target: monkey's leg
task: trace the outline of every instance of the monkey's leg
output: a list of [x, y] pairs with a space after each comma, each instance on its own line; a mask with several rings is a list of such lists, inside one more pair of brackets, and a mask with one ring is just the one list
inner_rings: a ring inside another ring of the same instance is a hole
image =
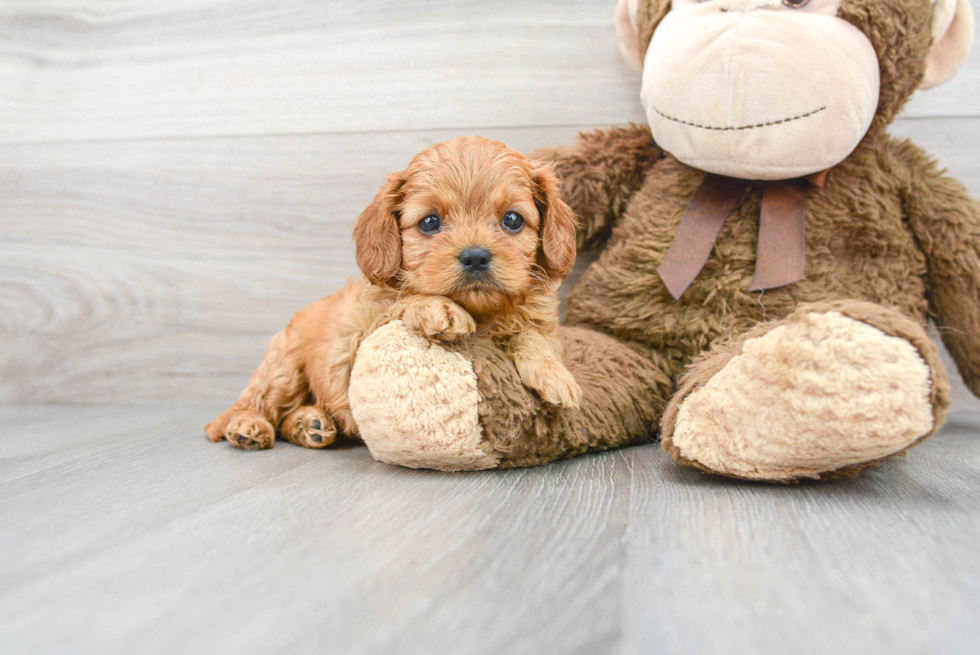
[[738, 478], [783, 482], [800, 479], [852, 476], [908, 449], [935, 433], [943, 421], [949, 405], [949, 387], [937, 349], [920, 325], [897, 311], [862, 301], [841, 301], [803, 306], [781, 321], [760, 325], [735, 340], [717, 345], [696, 359], [682, 379], [680, 388], [668, 407], [662, 423], [662, 446], [676, 461], [712, 472]]
[[401, 321], [394, 321], [373, 332], [360, 345], [350, 384], [350, 404], [361, 435], [376, 460], [409, 467], [448, 470], [468, 470], [530, 466], [595, 450], [609, 449], [652, 436], [673, 386], [660, 369], [655, 353], [585, 329], [561, 328], [565, 365], [582, 388], [581, 409], [560, 408], [544, 402], [523, 384], [507, 354], [488, 339], [470, 338], [454, 344], [436, 344], [409, 331]]

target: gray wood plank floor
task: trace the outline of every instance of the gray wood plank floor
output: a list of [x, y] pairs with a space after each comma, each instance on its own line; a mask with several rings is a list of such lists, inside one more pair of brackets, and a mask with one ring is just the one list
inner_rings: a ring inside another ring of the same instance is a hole
[[362, 446], [312, 452], [282, 442], [268, 452], [244, 452], [205, 441], [200, 428], [217, 407], [38, 407], [0, 407], [0, 647], [3, 653], [677, 653], [977, 653], [980, 633], [980, 445], [977, 413], [956, 413], [941, 433], [910, 454], [852, 481], [783, 487], [725, 481], [674, 466], [655, 443], [526, 470], [457, 474], [407, 470], [374, 462]]

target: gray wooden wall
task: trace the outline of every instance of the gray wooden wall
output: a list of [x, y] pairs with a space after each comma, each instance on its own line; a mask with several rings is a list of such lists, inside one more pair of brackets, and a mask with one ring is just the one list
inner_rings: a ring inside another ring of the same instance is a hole
[[[235, 397], [272, 336], [300, 306], [330, 292], [355, 273], [349, 226], [388, 172], [402, 168], [419, 148], [459, 134], [483, 134], [524, 150], [572, 140], [578, 130], [645, 120], [637, 98], [639, 79], [619, 58], [612, 18], [615, 0], [357, 0], [0, 0], [0, 403], [97, 403], [218, 402]], [[980, 51], [975, 51], [964, 71], [945, 87], [919, 95], [892, 129], [926, 147], [980, 196]]]

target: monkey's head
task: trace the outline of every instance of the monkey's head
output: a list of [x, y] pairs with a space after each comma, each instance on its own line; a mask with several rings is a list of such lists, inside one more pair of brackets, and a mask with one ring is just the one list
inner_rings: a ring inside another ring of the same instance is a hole
[[891, 121], [916, 88], [936, 86], [952, 77], [966, 59], [973, 38], [973, 13], [967, 0], [636, 0], [619, 0], [616, 15], [621, 48], [628, 61], [642, 71], [642, 100], [656, 142], [685, 164], [713, 173], [748, 179], [785, 179], [817, 173], [843, 161], [870, 131], [879, 132]]

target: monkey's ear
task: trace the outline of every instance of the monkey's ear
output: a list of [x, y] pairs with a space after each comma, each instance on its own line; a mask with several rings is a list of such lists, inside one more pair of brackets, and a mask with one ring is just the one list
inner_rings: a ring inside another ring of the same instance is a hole
[[629, 66], [638, 72], [642, 70], [642, 63], [654, 30], [670, 9], [672, 0], [619, 0], [615, 13], [616, 19], [616, 26], [620, 49]]
[[925, 76], [919, 88], [928, 89], [940, 85], [952, 78], [959, 70], [965, 61], [971, 49], [974, 31], [974, 16], [969, 0], [934, 0], [933, 19], [932, 29], [933, 33], [933, 43], [926, 60], [927, 66]]
[[405, 181], [403, 173], [389, 175], [384, 186], [380, 189], [371, 203], [356, 219], [353, 231], [356, 250], [356, 261], [364, 276], [373, 284], [380, 285], [389, 281], [397, 275], [401, 265], [401, 237], [397, 209], [401, 196], [401, 188]]
[[535, 188], [535, 200], [540, 216], [540, 245], [542, 264], [550, 278], [562, 278], [568, 274], [574, 264], [576, 256], [576, 238], [577, 220], [571, 208], [560, 198], [558, 180], [550, 164], [538, 164], [533, 173]]
[[642, 55], [639, 49], [639, 37], [636, 19], [637, 15], [637, 0], [619, 0], [615, 11], [617, 35], [621, 52], [629, 66], [637, 72], [642, 72]]

